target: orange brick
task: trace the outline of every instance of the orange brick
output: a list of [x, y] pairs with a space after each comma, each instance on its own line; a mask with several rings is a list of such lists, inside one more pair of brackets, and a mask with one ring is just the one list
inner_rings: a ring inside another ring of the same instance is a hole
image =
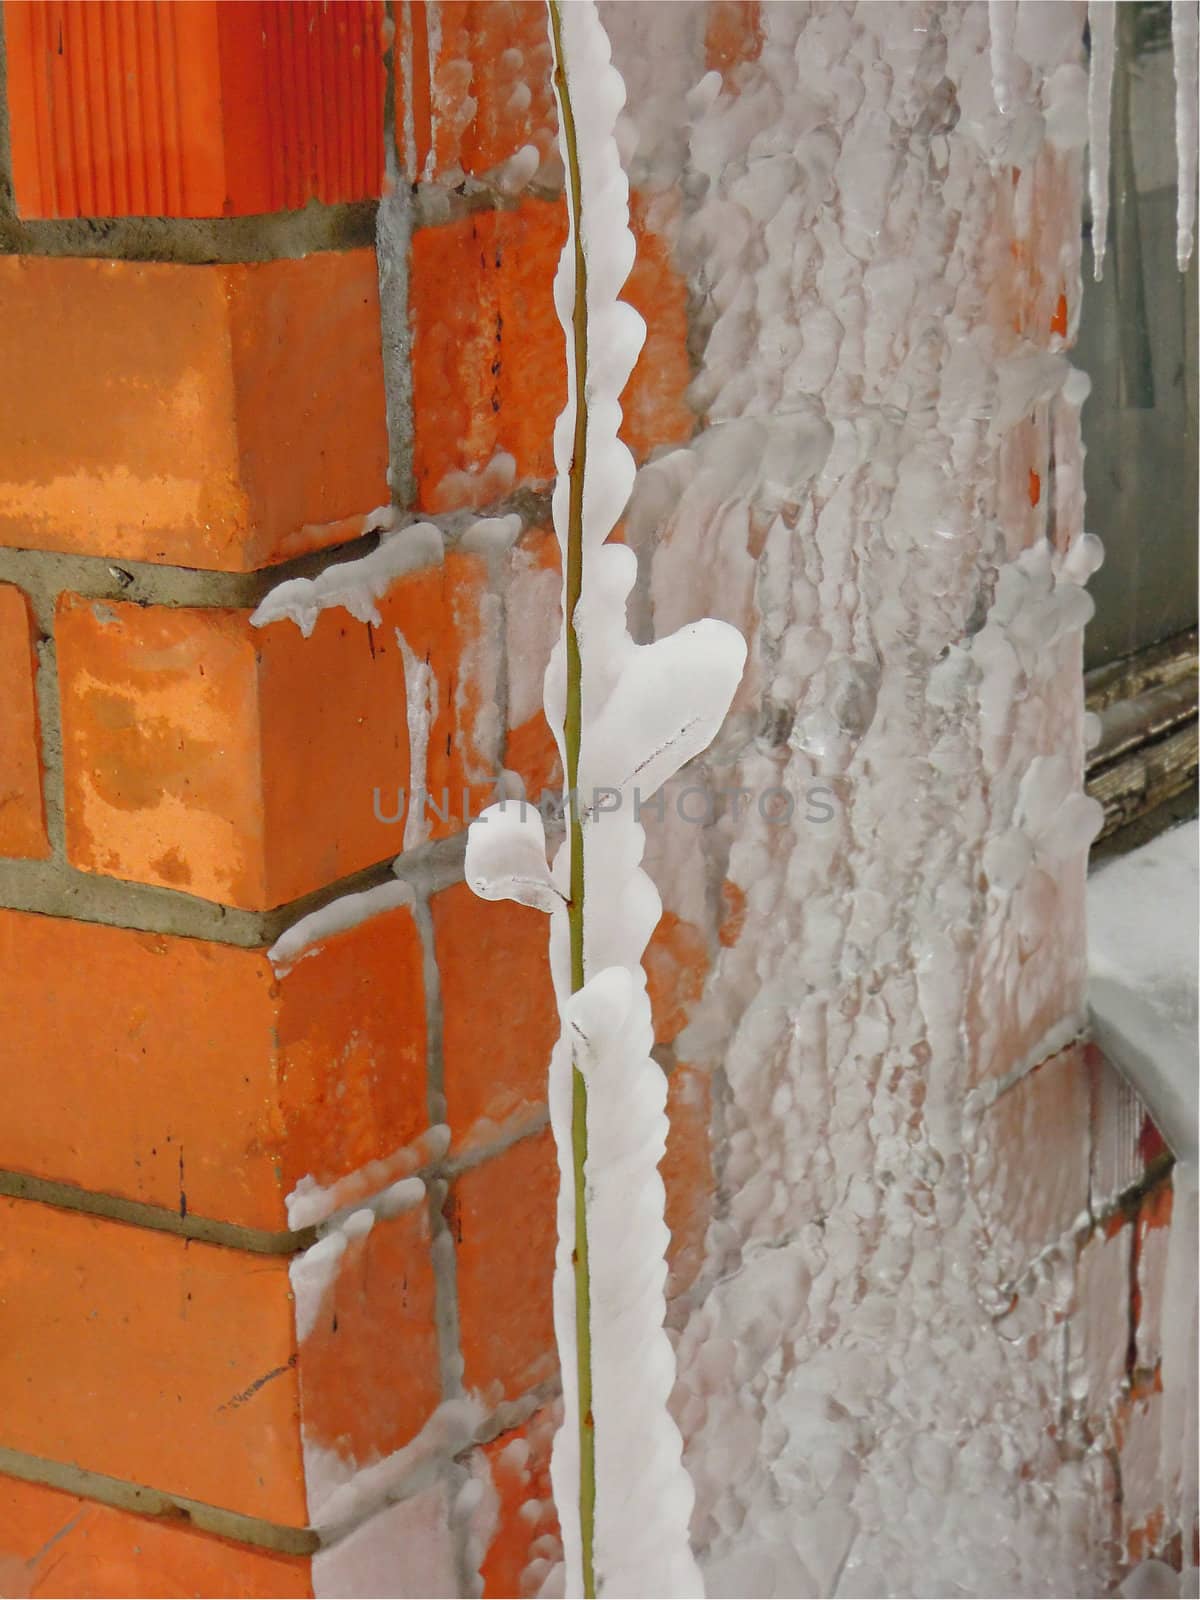
[[719, 942], [724, 948], [736, 945], [741, 936], [747, 913], [747, 898], [745, 890], [731, 879], [724, 879], [721, 885], [722, 916], [718, 931]]
[[560, 1028], [549, 972], [547, 919], [543, 913], [509, 903], [483, 904], [464, 883], [433, 896], [431, 903], [436, 953], [443, 995], [443, 1058], [447, 1116], [456, 1146], [476, 1141], [510, 1119], [535, 1111], [546, 1100], [549, 1057]]
[[12, 585], [0, 585], [0, 856], [44, 858], [50, 854], [42, 797], [42, 764], [36, 696], [36, 662], [33, 619], [24, 594]]
[[764, 37], [760, 0], [710, 0], [705, 40], [706, 67], [710, 70], [716, 70], [728, 77], [737, 65], [757, 59], [761, 53]]
[[417, 1433], [441, 1398], [427, 1206], [422, 1202], [412, 1209], [377, 1221], [365, 1236], [350, 1239], [322, 1296], [312, 1324], [300, 1343], [300, 1365], [305, 1445], [334, 1453], [351, 1468], [366, 1466], [402, 1447]]
[[323, 612], [308, 640], [289, 619], [254, 630], [246, 612], [139, 606], [62, 597], [56, 626], [62, 702], [68, 858], [85, 870], [188, 891], [204, 898], [253, 909], [279, 905], [401, 851], [404, 829], [393, 822], [396, 792], [410, 785], [410, 751], [400, 630], [416, 656], [430, 662], [438, 685], [438, 711], [429, 736], [425, 783], [440, 802], [447, 787], [453, 802], [445, 819], [430, 816], [431, 836], [444, 836], [463, 825], [463, 784], [474, 783], [473, 813], [491, 791], [494, 763], [484, 711], [494, 700], [494, 661], [481, 640], [479, 616], [486, 570], [482, 557], [453, 555], [442, 565], [397, 581], [381, 603], [382, 629], [358, 622], [338, 607]]
[[341, 0], [333, 8], [312, 0], [244, 0], [238, 5], [157, 0], [92, 0], [85, 6], [56, 0], [24, 0], [8, 17], [7, 54], [14, 192], [19, 213], [24, 217], [244, 215], [304, 206], [312, 198], [332, 203], [371, 197], [381, 193], [383, 145], [382, 6], [375, 0]]
[[412, 80], [398, 84], [400, 104], [409, 106], [415, 151], [405, 151], [405, 116], [397, 116], [400, 161], [416, 161], [415, 176], [456, 181], [464, 175], [484, 177], [526, 145], [534, 144], [543, 160], [557, 151], [557, 120], [551, 83], [552, 55], [543, 0], [431, 0], [425, 5], [406, 4], [400, 14], [400, 27], [407, 30], [411, 48], [397, 54], [402, 72], [405, 54], [411, 58]]
[[550, 290], [567, 229], [563, 205], [528, 199], [512, 212], [480, 212], [446, 226], [419, 229], [413, 237], [410, 291], [413, 329], [414, 463], [420, 505], [445, 510], [462, 503], [463, 491], [453, 475], [481, 471], [499, 451], [514, 457], [517, 479], [545, 480], [553, 475], [553, 425], [565, 399], [565, 361], [563, 341]]
[[489, 1401], [516, 1397], [557, 1371], [552, 1308], [552, 1280], [556, 1233], [558, 1171], [552, 1135], [548, 1129], [459, 1176], [452, 1187], [447, 1216], [457, 1241], [457, 1270], [460, 1329], [465, 1385]]
[[662, 915], [643, 958], [654, 1026], [655, 1042], [661, 1044], [672, 1042], [686, 1025], [690, 1011], [701, 996], [709, 965], [707, 941], [700, 929], [667, 910]]
[[386, 498], [387, 450], [375, 252], [362, 250], [257, 264], [200, 266], [42, 257], [0, 257], [0, 366], [23, 377], [0, 394], [0, 541], [14, 545], [229, 570], [248, 570], [345, 540], [361, 531], [364, 515]]
[[400, 907], [329, 938], [278, 982], [263, 951], [0, 910], [0, 1009], [6, 1033], [0, 1087], [7, 1114], [0, 1121], [0, 1166], [207, 1218], [275, 1231], [287, 1226], [285, 1197], [305, 1175], [324, 1185], [411, 1142], [426, 1125], [425, 1034], [420, 945], [410, 911]]
[[622, 295], [644, 318], [647, 336], [637, 364], [622, 397], [623, 421], [621, 436], [639, 461], [661, 446], [686, 442], [695, 430], [696, 417], [685, 396], [693, 374], [687, 349], [687, 288], [684, 280], [672, 267], [669, 243], [651, 228], [647, 204], [635, 193], [631, 195], [630, 218], [636, 244], [636, 258]]
[[514, 546], [511, 555], [506, 614], [509, 731], [505, 751], [505, 766], [523, 778], [526, 795], [535, 801], [545, 795], [562, 793], [562, 764], [543, 709], [544, 674], [559, 633], [561, 618], [561, 562], [558, 541], [552, 529], [536, 528], [526, 531]]
[[0, 1433], [4, 1446], [289, 1525], [303, 1525], [307, 1516], [301, 1465], [296, 1358], [286, 1260], [242, 1253], [29, 1202], [0, 1199]]
[[139, 1516], [38, 1484], [0, 1476], [0, 1593], [40, 1600], [87, 1596], [100, 1600], [153, 1600], [167, 1596], [245, 1597], [249, 1600], [299, 1600], [312, 1595], [309, 1560], [242, 1545], [197, 1531], [180, 1518]]
[[542, 798], [561, 794], [563, 787], [562, 763], [557, 744], [544, 715], [540, 712], [510, 731], [507, 739], [505, 765], [523, 779], [527, 797], [536, 802]]
[[[414, 463], [420, 505], [438, 511], [501, 498], [509, 481], [485, 470], [499, 453], [513, 458], [516, 480], [544, 481], [553, 476], [553, 425], [566, 400], [564, 338], [553, 306], [552, 282], [566, 234], [565, 204], [526, 198], [514, 211], [476, 213], [448, 225], [419, 229], [413, 238], [410, 292], [413, 331]], [[686, 350], [686, 291], [661, 240], [646, 228], [636, 202], [632, 210], [639, 254], [625, 294], [653, 330], [622, 398], [626, 416], [621, 435], [639, 457], [661, 444], [689, 438], [694, 420], [683, 396], [691, 375]]]
[[501, 1435], [481, 1451], [498, 1501], [495, 1530], [480, 1564], [484, 1597], [534, 1596], [540, 1593], [550, 1567], [561, 1559], [561, 1535], [549, 1476], [550, 1455], [558, 1418], [549, 1411], [539, 1412], [521, 1428]]

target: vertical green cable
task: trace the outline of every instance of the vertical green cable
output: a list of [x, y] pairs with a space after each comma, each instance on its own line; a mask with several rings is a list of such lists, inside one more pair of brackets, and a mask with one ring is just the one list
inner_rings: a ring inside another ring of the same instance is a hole
[[[577, 794], [581, 737], [581, 663], [575, 615], [582, 588], [583, 542], [583, 496], [586, 455], [587, 405], [586, 400], [587, 348], [586, 265], [581, 236], [581, 184], [576, 132], [564, 62], [560, 0], [548, 0], [555, 55], [554, 73], [562, 119], [574, 250], [575, 282], [573, 328], [576, 399], [572, 457], [569, 475], [569, 505], [565, 579], [566, 699], [564, 735], [569, 812], [570, 882], [568, 913], [572, 993], [584, 985], [584, 874], [583, 833]], [[583, 1589], [586, 1600], [594, 1600], [595, 1441], [592, 1396], [589, 1263], [586, 1209], [587, 1091], [583, 1076], [573, 1062], [571, 1134], [575, 1215], [573, 1261], [574, 1273], [580, 1476], [579, 1480]]]

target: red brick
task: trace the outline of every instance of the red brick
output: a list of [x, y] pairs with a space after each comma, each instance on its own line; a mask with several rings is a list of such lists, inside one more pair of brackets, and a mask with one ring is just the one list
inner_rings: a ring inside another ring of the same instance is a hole
[[158, 0], [90, 0], [85, 6], [56, 0], [23, 0], [7, 17], [7, 56], [14, 194], [23, 217], [241, 215], [372, 197], [381, 193], [383, 142], [382, 6], [375, 0], [341, 0], [333, 8], [312, 0], [244, 0], [238, 5]]
[[521, 1428], [501, 1435], [481, 1451], [497, 1499], [496, 1526], [480, 1564], [484, 1597], [534, 1596], [540, 1593], [549, 1568], [561, 1559], [561, 1538], [549, 1473], [551, 1448], [559, 1417], [553, 1411], [539, 1412]]
[[309, 1560], [234, 1543], [196, 1530], [178, 1517], [142, 1517], [35, 1483], [0, 1476], [0, 1593], [37, 1600], [67, 1600], [83, 1596], [102, 1600], [153, 1600], [165, 1596], [244, 1597], [248, 1600], [301, 1600], [312, 1595]]
[[[413, 238], [410, 295], [413, 331], [414, 463], [420, 505], [436, 511], [501, 499], [510, 482], [485, 471], [499, 453], [512, 457], [517, 481], [547, 482], [553, 475], [553, 425], [565, 402], [565, 343], [553, 304], [552, 283], [566, 234], [565, 203], [526, 198], [515, 210], [480, 212], [446, 225], [419, 229]], [[670, 262], [665, 244], [645, 226], [636, 199], [632, 212], [639, 254], [625, 293], [653, 330], [625, 391], [622, 435], [639, 458], [662, 444], [689, 438], [694, 420], [683, 396], [691, 374], [686, 349], [686, 288]]]
[[46, 858], [50, 853], [42, 795], [42, 763], [36, 695], [36, 660], [33, 619], [24, 594], [12, 585], [0, 585], [0, 856]]
[[184, 265], [44, 257], [0, 257], [0, 366], [23, 377], [0, 394], [0, 541], [13, 545], [230, 570], [248, 570], [346, 540], [361, 531], [365, 514], [387, 498], [387, 447], [375, 252], [361, 250], [248, 265]]
[[242, 1253], [29, 1202], [0, 1199], [0, 1414], [4, 1446], [281, 1523], [302, 1526], [306, 1520], [291, 1305], [286, 1260]]
[[414, 460], [419, 504], [435, 510], [471, 502], [457, 475], [481, 472], [499, 451], [514, 457], [517, 479], [548, 480], [553, 474], [553, 425], [565, 399], [565, 361], [563, 340], [550, 289], [566, 233], [565, 212], [561, 204], [527, 199], [514, 211], [477, 213], [448, 225], [418, 230], [413, 239], [410, 298], [413, 328]]
[[691, 1010], [700, 998], [709, 966], [707, 941], [700, 929], [667, 910], [660, 919], [643, 958], [652, 1010], [655, 1042], [661, 1044], [672, 1042], [685, 1027]]
[[[407, 30], [410, 49], [397, 51], [401, 80], [398, 85], [398, 144], [401, 163], [416, 162], [413, 176], [455, 182], [465, 175], [485, 177], [526, 145], [535, 145], [543, 162], [557, 152], [557, 120], [551, 83], [552, 55], [543, 0], [432, 0], [426, 5], [405, 5], [398, 25]], [[403, 82], [404, 55], [411, 57], [413, 81]], [[405, 149], [405, 128], [411, 127], [416, 152]]]
[[764, 34], [760, 0], [710, 0], [705, 40], [706, 65], [709, 70], [718, 70], [728, 77], [740, 63], [757, 59], [761, 52]]
[[741, 936], [747, 913], [747, 898], [745, 888], [726, 878], [721, 885], [722, 916], [718, 931], [718, 941], [724, 948], [736, 945]]
[[300, 1341], [300, 1366], [305, 1446], [335, 1453], [349, 1468], [365, 1466], [403, 1447], [419, 1430], [441, 1399], [427, 1207], [423, 1204], [375, 1222], [367, 1234], [349, 1240], [321, 1298], [311, 1327]]
[[687, 286], [672, 264], [669, 243], [652, 228], [647, 203], [637, 193], [631, 194], [630, 215], [637, 250], [635, 262], [622, 295], [644, 318], [647, 336], [635, 370], [622, 397], [624, 419], [620, 434], [639, 461], [665, 445], [686, 443], [694, 431], [697, 417], [685, 399], [692, 375], [687, 348]]
[[548, 961], [548, 920], [543, 913], [507, 902], [482, 903], [464, 883], [435, 895], [431, 901], [435, 947], [442, 988], [444, 1084], [448, 1119], [456, 1146], [475, 1143], [510, 1120], [536, 1112], [546, 1101], [548, 1064], [559, 1026]]
[[517, 1396], [552, 1376], [557, 1369], [552, 1310], [552, 1281], [555, 1246], [558, 1171], [552, 1135], [547, 1129], [459, 1176], [452, 1187], [447, 1214], [457, 1242], [457, 1273], [461, 1344], [466, 1388], [480, 1392], [488, 1402]]
[[330, 937], [278, 981], [263, 951], [0, 910], [0, 1012], [5, 1018], [6, 1044], [0, 1078], [6, 1116], [0, 1120], [0, 1166], [203, 1217], [275, 1231], [287, 1226], [285, 1196], [307, 1175], [323, 1186], [410, 1143], [427, 1124], [422, 956], [411, 912], [400, 907]]
[[56, 626], [62, 701], [67, 847], [71, 863], [87, 871], [157, 884], [252, 910], [279, 905], [401, 851], [404, 829], [391, 823], [396, 790], [409, 787], [410, 769], [404, 663], [395, 630], [434, 668], [439, 708], [429, 738], [426, 784], [437, 796], [448, 786], [453, 803], [445, 821], [431, 816], [431, 836], [443, 836], [463, 825], [463, 783], [474, 780], [473, 809], [491, 792], [487, 723], [480, 713], [494, 698], [494, 662], [478, 631], [485, 566], [480, 557], [451, 556], [444, 564], [397, 581], [381, 603], [382, 627], [376, 630], [336, 608], [323, 612], [308, 640], [289, 619], [255, 630], [246, 612], [141, 606], [62, 597]]

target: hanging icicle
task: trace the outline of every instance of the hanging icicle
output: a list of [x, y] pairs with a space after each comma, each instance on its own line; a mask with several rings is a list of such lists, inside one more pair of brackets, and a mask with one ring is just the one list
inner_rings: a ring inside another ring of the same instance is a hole
[[1177, 259], [1180, 272], [1186, 270], [1193, 250], [1196, 208], [1198, 130], [1200, 79], [1198, 68], [1198, 46], [1200, 42], [1200, 7], [1195, 0], [1173, 0], [1172, 17], [1172, 36], [1176, 90], [1177, 203]]
[[1090, 179], [1089, 188], [1092, 217], [1092, 239], [1095, 281], [1102, 281], [1108, 228], [1111, 106], [1115, 46], [1116, 0], [1088, 0], [1088, 18], [1091, 41], [1091, 56], [1088, 98]]

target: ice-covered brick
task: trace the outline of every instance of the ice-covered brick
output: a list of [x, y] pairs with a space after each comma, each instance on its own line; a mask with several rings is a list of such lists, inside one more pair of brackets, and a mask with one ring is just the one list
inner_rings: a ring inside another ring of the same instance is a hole
[[981, 1117], [974, 1166], [975, 1184], [1005, 1271], [1015, 1274], [1048, 1246], [1070, 1233], [1086, 1215], [1088, 1202], [1089, 1079], [1081, 1046], [1073, 1046], [1052, 1057], [1007, 1089]]
[[1133, 1234], [1131, 1225], [1118, 1217], [1111, 1225], [1097, 1227], [1080, 1252], [1076, 1273], [1074, 1301], [1068, 1329], [1068, 1394], [1070, 1403], [1103, 1428], [1125, 1380], [1131, 1332], [1131, 1279], [1133, 1260]]

